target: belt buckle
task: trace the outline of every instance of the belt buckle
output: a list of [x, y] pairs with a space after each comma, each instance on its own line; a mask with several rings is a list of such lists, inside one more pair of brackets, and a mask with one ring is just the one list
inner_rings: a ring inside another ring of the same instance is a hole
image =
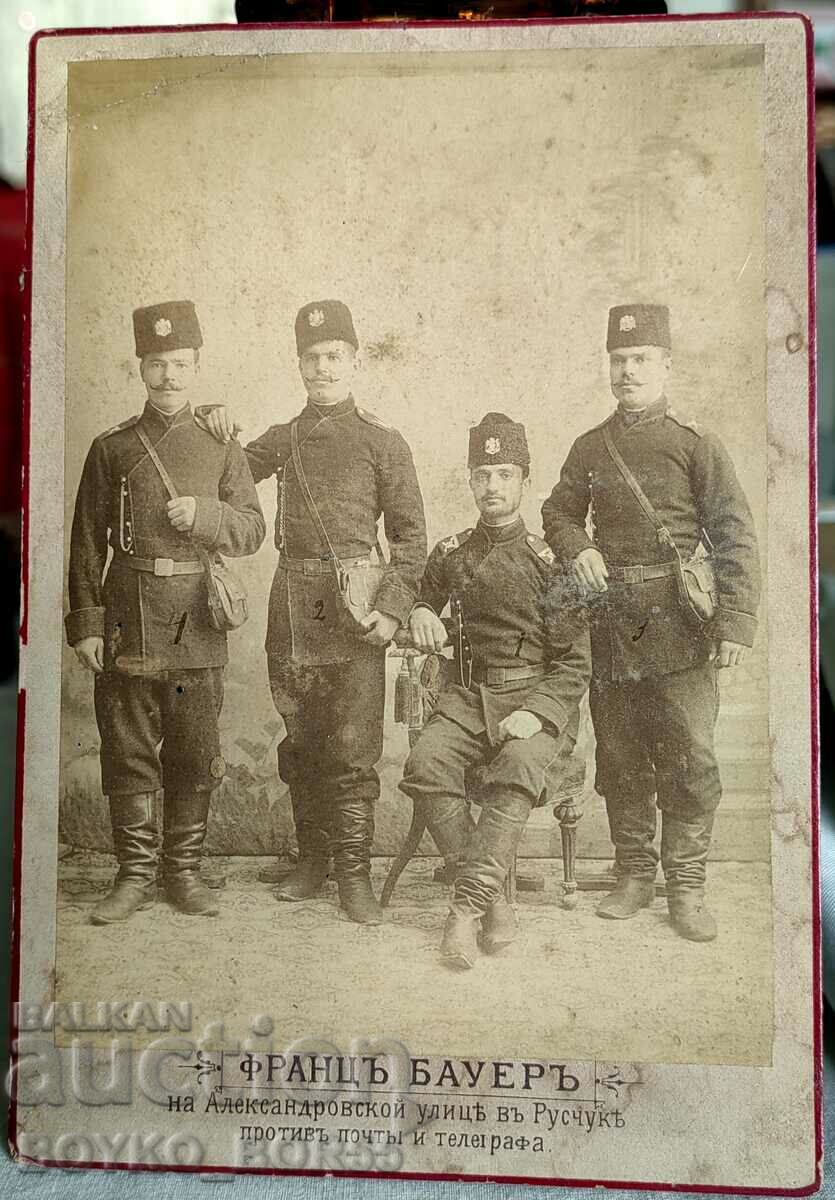
[[164, 577], [169, 577], [174, 575], [174, 560], [170, 558], [155, 558], [153, 572], [155, 576]]
[[635, 565], [633, 566], [625, 566], [623, 569], [624, 575], [623, 579], [626, 584], [643, 583], [643, 569], [642, 565]]
[[305, 558], [303, 561], [303, 574], [308, 575], [315, 575], [323, 573], [322, 564], [322, 560], [315, 558]]

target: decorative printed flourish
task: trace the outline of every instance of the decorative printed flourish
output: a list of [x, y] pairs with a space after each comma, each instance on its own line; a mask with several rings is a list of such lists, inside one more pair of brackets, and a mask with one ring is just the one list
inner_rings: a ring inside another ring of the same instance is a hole
[[203, 1052], [198, 1050], [196, 1053], [197, 1062], [192, 1064], [179, 1064], [180, 1069], [194, 1069], [197, 1073], [196, 1078], [198, 1083], [202, 1083], [203, 1079], [211, 1075], [215, 1072], [221, 1072], [222, 1068], [220, 1063], [214, 1062], [206, 1056]]
[[643, 1082], [639, 1079], [629, 1080], [622, 1078], [622, 1072], [620, 1067], [616, 1066], [609, 1074], [597, 1077], [596, 1082], [598, 1086], [606, 1088], [619, 1098], [619, 1089], [622, 1087], [629, 1087], [638, 1086]]

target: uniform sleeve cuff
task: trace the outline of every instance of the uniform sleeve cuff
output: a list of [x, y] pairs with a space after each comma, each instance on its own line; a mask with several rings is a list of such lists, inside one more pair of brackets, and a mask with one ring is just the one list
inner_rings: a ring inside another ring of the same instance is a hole
[[397, 582], [384, 579], [380, 587], [374, 602], [374, 607], [379, 611], [399, 621], [401, 625], [406, 623], [414, 605], [414, 595]]
[[713, 626], [713, 636], [719, 640], [728, 641], [748, 647], [753, 646], [757, 628], [757, 619], [750, 614], [724, 607], [720, 605], [715, 616]]
[[65, 617], [65, 627], [68, 644], [73, 646], [85, 638], [94, 636], [103, 638], [105, 631], [105, 607], [91, 607], [70, 612]]
[[221, 501], [207, 497], [197, 497], [195, 518], [191, 533], [193, 538], [210, 548], [216, 545], [220, 531], [222, 519]]
[[594, 543], [585, 533], [579, 530], [570, 530], [560, 534], [551, 547], [560, 559], [570, 563], [583, 551], [594, 547]]

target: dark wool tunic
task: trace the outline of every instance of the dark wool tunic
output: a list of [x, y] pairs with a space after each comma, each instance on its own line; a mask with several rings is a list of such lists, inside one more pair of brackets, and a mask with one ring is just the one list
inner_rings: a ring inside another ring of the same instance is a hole
[[[423, 503], [410, 451], [402, 436], [370, 413], [357, 408], [351, 397], [329, 408], [308, 403], [298, 416], [300, 455], [308, 485], [336, 554], [342, 559], [369, 557], [377, 538], [377, 521], [382, 516], [391, 559], [373, 604], [376, 609], [405, 623], [413, 604], [426, 557], [426, 539]], [[305, 503], [291, 458], [291, 423], [287, 422], [273, 426], [245, 448], [255, 482], [276, 474], [278, 483], [278, 508], [274, 541], [281, 555], [270, 598], [267, 652], [298, 663], [312, 665], [348, 661], [368, 650], [340, 619], [334, 575], [282, 570], [281, 560], [322, 559], [328, 552]]]
[[[727, 640], [749, 646], [753, 644], [760, 593], [760, 570], [757, 543], [751, 512], [730, 458], [719, 439], [673, 413], [664, 398], [634, 418], [617, 411], [605, 421], [615, 445], [673, 539], [683, 559], [693, 555], [704, 530], [711, 542], [719, 595], [717, 614], [708, 627], [694, 627], [681, 609], [673, 576], [636, 583], [610, 580], [607, 594], [591, 601], [594, 678], [619, 682], [673, 673], [707, 660], [709, 639]], [[577, 439], [569, 452], [559, 480], [542, 509], [545, 537], [559, 559], [567, 563], [591, 545], [600, 549], [608, 567], [661, 564], [671, 561], [671, 547], [659, 543], [655, 530], [608, 453], [600, 425]], [[586, 527], [591, 514], [593, 538]]]
[[436, 710], [473, 732], [485, 729], [494, 735], [498, 722], [518, 708], [535, 713], [554, 733], [576, 733], [578, 705], [588, 686], [590, 671], [589, 636], [585, 614], [565, 576], [554, 567], [553, 556], [542, 539], [528, 532], [521, 518], [509, 526], [491, 529], [482, 524], [438, 543], [428, 561], [419, 600], [440, 614], [450, 599], [460, 600], [465, 634], [472, 650], [474, 673], [488, 667], [512, 668], [541, 666], [544, 672], [537, 678], [465, 689], [457, 684], [458, 674], [448, 671], [449, 684], [443, 690]]
[[[264, 540], [265, 524], [246, 458], [237, 442], [222, 445], [196, 424], [189, 405], [169, 418], [147, 403], [142, 414], [95, 438], [87, 457], [77, 495], [72, 529], [68, 585], [70, 610], [66, 617], [67, 638], [71, 646], [87, 636], [104, 637], [105, 669], [140, 674], [220, 666], [227, 662], [226, 634], [210, 624], [204, 574], [163, 576], [130, 568], [125, 557], [196, 562], [195, 544], [231, 557], [253, 554]], [[170, 496], [137, 434], [137, 424], [146, 432], [180, 495], [196, 497], [196, 518], [191, 533], [180, 533], [170, 524], [166, 507]]]

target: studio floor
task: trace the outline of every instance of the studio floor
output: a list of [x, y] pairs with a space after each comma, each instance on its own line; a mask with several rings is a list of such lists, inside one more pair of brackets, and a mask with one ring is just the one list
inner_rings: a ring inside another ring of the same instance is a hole
[[[671, 930], [663, 897], [630, 921], [604, 921], [594, 914], [601, 893], [581, 891], [573, 911], [560, 906], [561, 863], [551, 860], [525, 860], [525, 868], [545, 876], [544, 891], [518, 894], [519, 939], [498, 956], [482, 958], [472, 972], [452, 972], [439, 961], [438, 946], [447, 904], [447, 889], [431, 879], [437, 859], [415, 858], [401, 879], [383, 925], [365, 928], [348, 922], [337, 908], [335, 887], [328, 882], [321, 898], [299, 904], [278, 903], [256, 876], [266, 858], [223, 859], [227, 883], [218, 893], [221, 911], [216, 918], [194, 918], [176, 912], [164, 900], [120, 925], [100, 927], [89, 924], [90, 907], [107, 890], [114, 866], [107, 855], [78, 851], [60, 864], [56, 1001], [94, 1006], [102, 1001], [192, 1001], [194, 1031], [221, 1024], [227, 1046], [272, 1025], [274, 1040], [284, 1045], [301, 1036], [325, 1037], [346, 1053], [357, 1040], [396, 1039], [411, 1053], [508, 1058], [561, 1056], [577, 1060], [756, 1065], [770, 1060], [772, 1029], [772, 967], [769, 869], [760, 863], [714, 863], [710, 867], [709, 900], [721, 930], [715, 943], [693, 944]], [[373, 868], [378, 894], [389, 862], [378, 858]], [[604, 870], [608, 864], [583, 861], [578, 874]]]

